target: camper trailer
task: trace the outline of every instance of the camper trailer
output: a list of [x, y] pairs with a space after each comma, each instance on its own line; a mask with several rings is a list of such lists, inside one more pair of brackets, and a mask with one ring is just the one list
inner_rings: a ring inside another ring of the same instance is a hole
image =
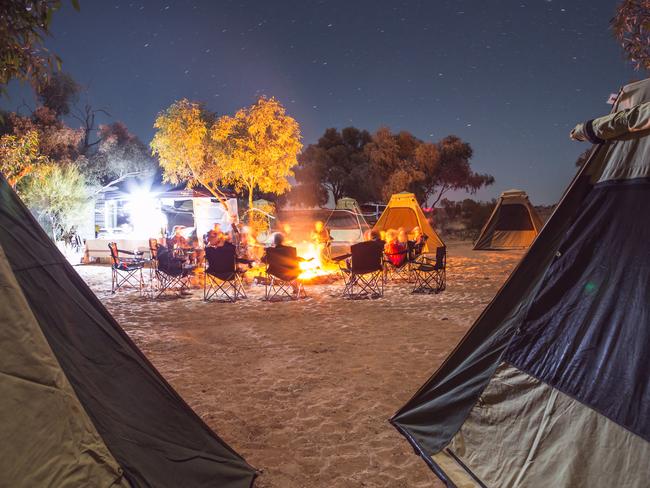
[[208, 192], [202, 189], [173, 189], [159, 192], [138, 190], [129, 192], [118, 190], [114, 190], [100, 195], [96, 202], [95, 211], [95, 238], [86, 240], [87, 257], [92, 260], [109, 258], [108, 242], [116, 242], [120, 249], [148, 252], [148, 238], [168, 237], [177, 229], [181, 229], [186, 238], [202, 237], [215, 224], [219, 224], [226, 232], [230, 227], [232, 222], [237, 220], [238, 210], [236, 198], [228, 198], [227, 203], [228, 209]]

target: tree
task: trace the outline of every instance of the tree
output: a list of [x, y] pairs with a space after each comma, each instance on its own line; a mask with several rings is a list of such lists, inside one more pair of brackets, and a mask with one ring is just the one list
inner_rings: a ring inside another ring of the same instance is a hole
[[22, 116], [12, 112], [6, 117], [3, 132], [21, 137], [33, 131], [38, 132], [39, 148], [40, 153], [54, 161], [74, 161], [80, 156], [79, 145], [82, 135], [81, 131], [70, 128], [60, 120], [52, 110], [40, 105], [29, 117]]
[[147, 147], [140, 139], [129, 131], [125, 124], [121, 122], [115, 122], [111, 124], [99, 126], [97, 150], [87, 158], [81, 166], [81, 169], [89, 183], [105, 189], [118, 183], [131, 176], [138, 176], [153, 175], [158, 166]]
[[150, 145], [154, 155], [158, 156], [160, 165], [163, 170], [163, 180], [175, 184], [186, 182], [189, 187], [199, 184], [203, 186], [222, 202], [223, 206], [228, 208], [226, 197], [219, 187], [224, 179], [224, 174], [213, 158], [213, 150], [210, 139], [209, 128], [214, 120], [214, 115], [205, 110], [200, 104], [184, 99], [174, 103], [166, 110], [159, 114], [154, 124], [156, 132]]
[[10, 186], [15, 189], [18, 184], [26, 177], [37, 170], [41, 166], [49, 162], [47, 157], [41, 154], [39, 146], [39, 132], [32, 130], [22, 135], [5, 134], [0, 137], [0, 171], [7, 180]]
[[[32, 82], [36, 86], [43, 82], [56, 65], [60, 65], [61, 61], [58, 57], [51, 55], [43, 45], [44, 37], [50, 35], [49, 30], [53, 13], [61, 7], [61, 0], [12, 0], [0, 2], [0, 19], [2, 19], [0, 27], [0, 92], [6, 92], [6, 84], [13, 79]], [[72, 4], [75, 9], [80, 10], [78, 0], [72, 0]]]
[[287, 196], [289, 201], [295, 205], [306, 207], [317, 207], [325, 205], [329, 199], [328, 191], [321, 182], [321, 175], [316, 172], [316, 168], [312, 166], [299, 167], [295, 170], [296, 176], [297, 184], [293, 186]]
[[89, 202], [84, 177], [75, 164], [71, 163], [61, 165], [49, 163], [43, 165], [20, 186], [19, 193], [37, 219], [54, 240], [58, 240], [76, 224], [79, 216]]
[[440, 201], [441, 208], [443, 211], [438, 214], [437, 224], [448, 233], [460, 231], [458, 224], [462, 227], [462, 238], [477, 238], [481, 230], [490, 216], [496, 205], [496, 200], [492, 200], [488, 202], [482, 202], [469, 199], [465, 199], [460, 202], [451, 201], [445, 198]]
[[478, 174], [471, 170], [470, 160], [473, 154], [471, 146], [456, 136], [451, 135], [442, 139], [437, 145], [439, 156], [439, 160], [434, 170], [427, 173], [423, 187], [424, 201], [434, 198], [432, 204], [434, 208], [447, 192], [451, 190], [463, 190], [473, 194], [480, 188], [494, 183], [494, 177], [487, 174]]
[[423, 201], [423, 184], [428, 175], [433, 171], [437, 162], [437, 152], [428, 146], [409, 132], [404, 131], [394, 134], [386, 127], [381, 127], [373, 136], [372, 141], [366, 147], [370, 162], [371, 172], [370, 187], [375, 187], [381, 199], [388, 200], [392, 194], [407, 191], [415, 193], [419, 200]]
[[41, 104], [51, 110], [58, 117], [69, 114], [73, 105], [77, 102], [81, 87], [69, 74], [61, 72], [57, 72], [50, 77], [36, 88], [36, 95]]
[[615, 37], [620, 43], [627, 58], [634, 66], [638, 70], [639, 68], [650, 69], [650, 0], [624, 0], [619, 4], [614, 17], [610, 22]]
[[246, 190], [248, 196], [249, 209], [253, 209], [253, 195], [255, 190], [280, 195], [290, 189], [288, 178], [294, 175], [292, 168], [297, 165], [297, 155], [302, 146], [299, 126], [296, 120], [286, 114], [284, 107], [274, 98], [260, 97], [256, 103], [249, 107], [238, 111], [234, 116], [221, 116], [211, 129], [211, 138], [214, 143], [214, 157], [218, 162], [220, 180], [225, 184], [231, 185], [238, 191]]
[[371, 135], [366, 131], [351, 127], [346, 127], [340, 132], [334, 128], [327, 129], [317, 143], [309, 145], [299, 156], [299, 166], [295, 169], [296, 181], [300, 184], [291, 189], [291, 200], [309, 206], [326, 204], [330, 192], [335, 202], [346, 195], [355, 198], [361, 193], [358, 177], [361, 170], [367, 169], [368, 157], [364, 150], [365, 146], [371, 141]]
[[344, 195], [352, 197], [362, 203], [380, 200], [388, 200], [392, 194], [406, 191], [414, 193], [420, 202], [425, 203], [434, 198], [434, 207], [448, 191], [461, 189], [473, 193], [482, 187], [493, 183], [494, 179], [491, 175], [477, 174], [471, 170], [470, 160], [473, 153], [470, 145], [455, 136], [449, 136], [437, 143], [424, 142], [407, 131], [392, 133], [388, 127], [382, 127], [371, 137], [367, 132], [352, 128], [345, 129], [340, 133], [334, 129], [327, 129], [316, 145], [309, 145], [300, 157], [300, 165], [296, 172], [296, 178], [300, 185], [293, 190], [296, 194], [292, 200], [321, 203], [323, 191], [329, 192], [337, 199]]
[[86, 102], [83, 107], [76, 107], [72, 112], [72, 117], [79, 121], [82, 124], [80, 130], [82, 134], [81, 143], [79, 150], [82, 155], [89, 156], [95, 148], [101, 141], [101, 134], [96, 134], [97, 137], [94, 141], [90, 140], [93, 138], [93, 134], [98, 131], [98, 127], [96, 125], [96, 118], [99, 113], [109, 117], [112, 116], [106, 110], [94, 108], [90, 103]]

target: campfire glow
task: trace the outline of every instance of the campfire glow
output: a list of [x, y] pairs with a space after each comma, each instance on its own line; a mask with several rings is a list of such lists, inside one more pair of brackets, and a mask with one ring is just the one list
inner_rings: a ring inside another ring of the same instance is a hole
[[298, 253], [299, 256], [307, 260], [300, 263], [300, 268], [302, 272], [298, 278], [302, 281], [308, 281], [318, 277], [332, 274], [336, 272], [332, 264], [322, 262], [321, 256], [321, 249], [318, 244], [304, 242], [297, 245]]

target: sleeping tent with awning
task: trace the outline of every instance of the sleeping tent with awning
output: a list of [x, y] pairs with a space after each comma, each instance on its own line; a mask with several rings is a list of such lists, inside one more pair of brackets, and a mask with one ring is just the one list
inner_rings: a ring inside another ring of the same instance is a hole
[[0, 176], [0, 436], [0, 486], [23, 487], [50, 486], [193, 487], [249, 488], [257, 473], [246, 461], [215, 434], [172, 388], [138, 349], [50, 240], [4, 179]]
[[398, 229], [402, 226], [409, 235], [409, 239], [413, 237], [412, 232], [415, 227], [419, 227], [421, 232], [428, 237], [424, 251], [427, 252], [435, 253], [437, 247], [445, 246], [443, 242], [427, 220], [414, 194], [412, 193], [403, 192], [392, 195], [387, 206], [374, 226], [372, 230], [381, 231], [386, 231], [390, 229]]
[[499, 250], [522, 249], [528, 248], [537, 236], [542, 227], [542, 221], [534, 208], [531, 204], [526, 193], [520, 190], [507, 190], [501, 194], [493, 211], [483, 228], [474, 246], [474, 250]]
[[590, 139], [597, 144], [537, 239], [499, 292], [444, 363], [390, 421], [448, 486], [469, 487], [648, 487], [650, 468], [650, 280], [650, 159], [650, 79], [624, 86], [610, 115], [577, 126], [572, 137]]

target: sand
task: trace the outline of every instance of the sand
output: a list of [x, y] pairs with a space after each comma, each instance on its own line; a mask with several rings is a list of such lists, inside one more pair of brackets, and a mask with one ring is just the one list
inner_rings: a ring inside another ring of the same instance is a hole
[[325, 487], [442, 487], [441, 483], [387, 420], [439, 366], [497, 291], [522, 256], [521, 252], [472, 252], [469, 243], [449, 243], [447, 290], [439, 295], [412, 295], [407, 284], [389, 284], [381, 300], [348, 301], [338, 297], [343, 284], [306, 286], [310, 298], [294, 303], [268, 303], [260, 301], [264, 287], [248, 286], [249, 299], [233, 304], [203, 302], [201, 289], [187, 297], [150, 300], [128, 290], [110, 294], [110, 268], [98, 266], [80, 266], [76, 268], [130, 336], [187, 402], [221, 437], [262, 473], [255, 484], [259, 488]]

